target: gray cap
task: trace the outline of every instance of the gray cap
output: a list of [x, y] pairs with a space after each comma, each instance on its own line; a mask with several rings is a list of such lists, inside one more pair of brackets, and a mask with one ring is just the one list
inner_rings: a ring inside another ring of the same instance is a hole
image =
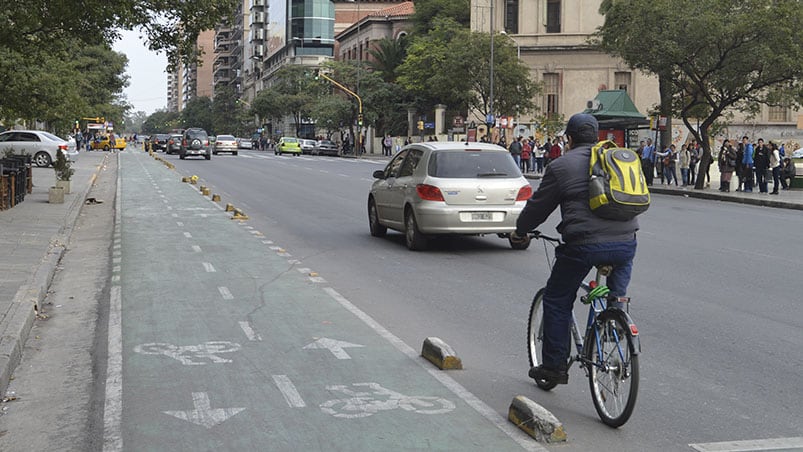
[[567, 136], [571, 136], [576, 144], [583, 143], [595, 143], [598, 139], [598, 130], [599, 128], [597, 119], [592, 115], [584, 113], [577, 113], [571, 117], [567, 125], [565, 132]]

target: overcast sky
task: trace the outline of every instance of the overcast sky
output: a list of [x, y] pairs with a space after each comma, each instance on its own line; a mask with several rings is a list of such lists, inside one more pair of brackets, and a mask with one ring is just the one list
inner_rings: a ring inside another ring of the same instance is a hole
[[133, 112], [142, 111], [151, 114], [157, 110], [166, 108], [167, 84], [167, 75], [165, 71], [166, 61], [164, 54], [158, 54], [149, 50], [137, 31], [123, 31], [123, 39], [114, 44], [114, 49], [125, 54], [128, 58], [127, 74], [130, 78], [129, 85], [124, 91], [129, 103], [134, 106]]

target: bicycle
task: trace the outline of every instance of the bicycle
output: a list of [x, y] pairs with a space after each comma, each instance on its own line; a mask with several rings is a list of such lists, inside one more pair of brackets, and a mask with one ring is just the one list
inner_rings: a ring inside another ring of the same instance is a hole
[[[580, 300], [589, 307], [584, 341], [581, 337], [576, 316], [572, 311], [571, 335], [576, 348], [576, 354], [568, 357], [567, 370], [575, 361], [586, 372], [595, 408], [603, 423], [612, 427], [620, 427], [628, 421], [634, 409], [638, 392], [639, 376], [638, 356], [640, 352], [640, 342], [636, 325], [629, 316], [629, 297], [618, 297], [611, 295], [609, 289], [601, 281], [603, 276], [607, 277], [613, 269], [613, 265], [597, 265], [595, 279], [582, 282], [579, 290], [585, 291]], [[541, 356], [543, 337], [543, 295], [546, 288], [541, 288], [535, 295], [530, 309], [528, 328], [528, 353], [531, 367], [542, 363]], [[560, 239], [544, 235], [534, 230], [529, 237], [544, 240], [545, 254], [551, 270], [554, 260], [549, 259], [548, 244], [555, 248], [562, 243]], [[548, 380], [536, 380], [536, 385], [543, 390], [551, 390], [558, 384]], [[625, 310], [608, 304], [613, 302], [626, 306]]]

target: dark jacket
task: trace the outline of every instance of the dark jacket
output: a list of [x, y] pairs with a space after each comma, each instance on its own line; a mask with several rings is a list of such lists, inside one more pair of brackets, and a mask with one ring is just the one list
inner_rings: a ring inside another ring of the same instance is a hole
[[770, 164], [769, 148], [765, 145], [755, 147], [754, 158], [754, 167], [758, 170], [764, 170], [768, 169]]
[[538, 189], [528, 201], [517, 221], [516, 234], [522, 235], [534, 229], [544, 222], [559, 205], [563, 219], [557, 228], [566, 244], [580, 244], [629, 241], [635, 239], [635, 233], [639, 228], [637, 218], [626, 221], [607, 220], [597, 216], [591, 212], [589, 204], [589, 163], [592, 144], [581, 144], [565, 153], [562, 157], [551, 162], [547, 168]]

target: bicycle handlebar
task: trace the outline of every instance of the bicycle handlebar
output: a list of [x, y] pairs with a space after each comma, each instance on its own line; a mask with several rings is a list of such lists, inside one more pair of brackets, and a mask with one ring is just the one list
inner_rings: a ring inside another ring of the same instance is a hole
[[535, 230], [528, 233], [528, 234], [531, 238], [540, 239], [552, 242], [559, 244], [563, 243], [562, 242], [560, 238], [549, 236], [542, 234], [539, 230]]

